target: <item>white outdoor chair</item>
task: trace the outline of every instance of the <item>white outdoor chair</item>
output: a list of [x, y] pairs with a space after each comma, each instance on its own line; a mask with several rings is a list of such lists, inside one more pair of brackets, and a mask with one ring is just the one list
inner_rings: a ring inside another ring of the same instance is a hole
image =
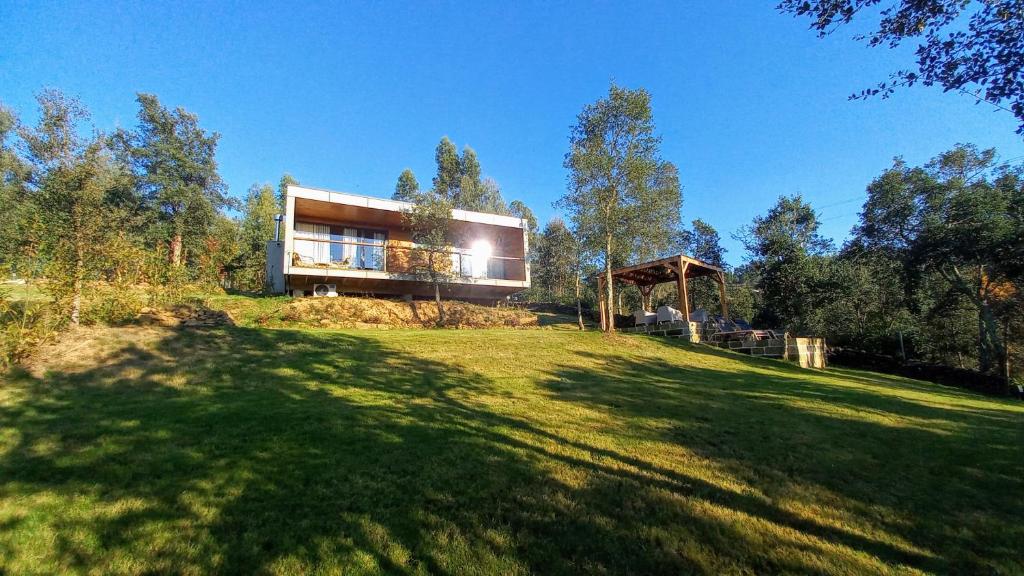
[[656, 314], [658, 323], [680, 321], [684, 321], [684, 316], [680, 311], [668, 306], [660, 306]]
[[658, 315], [654, 313], [642, 310], [638, 310], [633, 313], [635, 320], [635, 325], [639, 326], [642, 325], [647, 325], [656, 323], [658, 319]]

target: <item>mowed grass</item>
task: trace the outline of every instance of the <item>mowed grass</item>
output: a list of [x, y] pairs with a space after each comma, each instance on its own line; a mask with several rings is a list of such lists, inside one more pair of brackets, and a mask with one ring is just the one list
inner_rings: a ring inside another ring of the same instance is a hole
[[182, 574], [512, 574], [1021, 573], [1024, 569], [1024, 404], [896, 378], [839, 369], [817, 372], [667, 340], [558, 330], [477, 330], [308, 331], [229, 327], [197, 331], [129, 327], [80, 331], [40, 359], [40, 373], [17, 373], [0, 386], [0, 574]]

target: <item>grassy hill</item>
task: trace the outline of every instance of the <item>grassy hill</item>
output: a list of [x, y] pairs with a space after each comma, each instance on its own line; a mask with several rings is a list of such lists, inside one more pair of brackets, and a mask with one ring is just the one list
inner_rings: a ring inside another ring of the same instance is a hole
[[525, 574], [606, 573], [1022, 573], [1024, 559], [1024, 404], [877, 374], [834, 369], [822, 373], [667, 340], [552, 329], [502, 330], [352, 330], [270, 329], [245, 325], [198, 330], [151, 327], [95, 328], [74, 332], [0, 387], [0, 572], [13, 574], [272, 573]]

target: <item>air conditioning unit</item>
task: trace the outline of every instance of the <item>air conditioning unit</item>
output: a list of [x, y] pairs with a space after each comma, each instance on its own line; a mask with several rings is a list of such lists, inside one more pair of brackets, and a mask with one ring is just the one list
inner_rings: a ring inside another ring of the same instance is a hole
[[314, 284], [313, 295], [316, 297], [336, 297], [338, 296], [336, 284]]

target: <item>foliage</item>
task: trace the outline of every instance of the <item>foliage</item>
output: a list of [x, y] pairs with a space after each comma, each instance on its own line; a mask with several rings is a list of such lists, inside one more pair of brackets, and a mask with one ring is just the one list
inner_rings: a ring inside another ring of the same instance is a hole
[[278, 206], [279, 213], [284, 214], [286, 210], [286, 204], [287, 190], [288, 186], [295, 186], [299, 185], [299, 181], [289, 174], [285, 172], [280, 179], [278, 184], [276, 197]]
[[250, 188], [246, 198], [241, 222], [239, 228], [238, 252], [233, 269], [236, 288], [255, 292], [263, 290], [266, 282], [266, 244], [273, 239], [275, 227], [274, 217], [279, 209], [272, 188], [268, 185], [258, 185], [254, 184]]
[[458, 271], [453, 269], [451, 256], [452, 248], [455, 243], [452, 225], [452, 206], [451, 202], [437, 195], [421, 195], [403, 214], [403, 224], [409, 231], [414, 246], [410, 256], [410, 272], [434, 284], [435, 299], [439, 312], [438, 323], [443, 325], [446, 321], [445, 313], [440, 294], [440, 285], [448, 280]]
[[206, 132], [199, 125], [197, 116], [180, 107], [173, 110], [166, 109], [154, 94], [139, 94], [137, 98], [140, 107], [138, 127], [132, 133], [121, 128], [111, 139], [121, 159], [132, 169], [144, 203], [156, 216], [153, 239], [169, 243], [171, 263], [178, 265], [202, 253], [219, 209], [232, 206], [233, 202], [225, 193], [225, 186], [218, 173], [215, 155], [220, 134]]
[[533, 283], [539, 293], [539, 300], [567, 304], [575, 301], [575, 287], [577, 275], [578, 248], [574, 236], [561, 219], [555, 218], [548, 222], [540, 236], [536, 250], [537, 256], [537, 264], [532, 270]]
[[[637, 254], [654, 253], [666, 243], [677, 226], [681, 203], [681, 193], [676, 169], [672, 164], [661, 159], [659, 154], [660, 138], [655, 135], [649, 95], [644, 89], [631, 90], [611, 84], [607, 97], [585, 107], [579, 115], [570, 135], [570, 149], [563, 162], [569, 173], [569, 187], [557, 205], [566, 211], [573, 229], [588, 253], [602, 256], [608, 303], [615, 302], [611, 270]], [[614, 319], [610, 318], [606, 328], [614, 330]]]
[[51, 313], [50, 306], [44, 302], [14, 301], [0, 285], [0, 375], [9, 371], [12, 367], [35, 351], [43, 344], [52, 340], [61, 323], [59, 318]]
[[0, 104], [0, 214], [4, 214], [0, 221], [0, 267], [5, 268], [6, 272], [24, 275], [34, 272], [33, 257], [36, 251], [36, 231], [38, 227], [38, 216], [32, 208], [27, 183], [30, 177], [30, 166], [18, 156], [10, 138], [16, 134], [18, 121], [13, 111]]
[[997, 290], [1002, 286], [1018, 284], [1024, 279], [1024, 189], [1019, 175], [1024, 166], [1013, 169], [997, 165], [994, 150], [979, 150], [971, 145], [959, 145], [922, 167], [912, 169], [899, 159], [868, 187], [868, 196], [856, 234], [856, 241], [868, 250], [895, 258], [908, 270], [934, 273], [976, 308], [979, 329], [978, 360], [981, 371], [1006, 370], [1006, 353], [1001, 324], [997, 315]]
[[115, 200], [118, 188], [125, 187], [125, 178], [112, 161], [102, 136], [84, 139], [79, 136], [79, 124], [88, 118], [88, 113], [77, 101], [55, 91], [45, 91], [37, 97], [42, 115], [35, 129], [23, 129], [21, 135], [26, 144], [34, 170], [32, 201], [45, 234], [40, 235], [41, 250], [48, 256], [46, 272], [49, 279], [47, 285], [57, 304], [73, 325], [80, 322], [83, 284], [99, 275], [104, 259], [114, 244], [108, 242], [117, 233], [118, 207]]
[[823, 257], [831, 247], [831, 243], [818, 234], [819, 223], [815, 211], [798, 195], [786, 197], [782, 195], [765, 216], [755, 217], [751, 225], [741, 231], [738, 237], [743, 243], [750, 257], [750, 264], [757, 279], [756, 288], [760, 291], [763, 305], [756, 320], [763, 325], [784, 328], [802, 333], [808, 332], [811, 327], [809, 318], [819, 303], [819, 281], [827, 263]]
[[412, 170], [406, 168], [400, 175], [396, 184], [392, 199], [409, 202], [414, 202], [420, 193], [419, 185]]
[[811, 18], [813, 28], [823, 37], [865, 13], [864, 9], [882, 6], [877, 29], [857, 37], [873, 47], [884, 46], [894, 48], [911, 39], [921, 39], [916, 51], [917, 71], [901, 70], [893, 73], [890, 80], [851, 97], [863, 98], [880, 94], [887, 98], [898, 87], [911, 86], [919, 82], [927, 86], [938, 84], [946, 91], [964, 92], [1004, 110], [1003, 101], [1020, 122], [1017, 132], [1024, 135], [1024, 8], [1019, 0], [903, 0], [884, 3], [880, 0], [783, 0], [777, 7], [782, 11]]

